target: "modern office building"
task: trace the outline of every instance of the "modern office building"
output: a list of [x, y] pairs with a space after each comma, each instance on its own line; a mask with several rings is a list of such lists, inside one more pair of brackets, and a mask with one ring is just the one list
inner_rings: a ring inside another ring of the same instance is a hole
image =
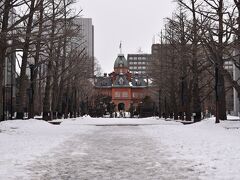
[[151, 54], [143, 54], [139, 53], [141, 54], [128, 54], [127, 59], [129, 69], [130, 73], [134, 74], [145, 75], [146, 75], [148, 70], [148, 66], [150, 65], [150, 60], [151, 62], [152, 58]]
[[89, 57], [94, 57], [94, 27], [92, 23], [92, 19], [90, 18], [78, 18], [74, 21], [79, 25], [80, 25], [80, 32], [81, 40], [80, 44], [83, 44], [84, 47], [86, 47], [86, 51]]
[[88, 75], [93, 76], [94, 74], [94, 27], [92, 23], [92, 19], [90, 18], [77, 18], [75, 21], [76, 24], [80, 26], [79, 37], [75, 38], [78, 40], [78, 44], [79, 44], [81, 49], [85, 48], [85, 52], [87, 57], [87, 59], [89, 62], [88, 72], [91, 73]]

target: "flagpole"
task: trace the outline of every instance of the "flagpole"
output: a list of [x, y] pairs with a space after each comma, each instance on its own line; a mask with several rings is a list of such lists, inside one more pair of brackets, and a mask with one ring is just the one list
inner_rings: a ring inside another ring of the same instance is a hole
[[120, 47], [119, 45], [120, 50], [120, 54], [122, 54], [122, 41], [120, 41]]

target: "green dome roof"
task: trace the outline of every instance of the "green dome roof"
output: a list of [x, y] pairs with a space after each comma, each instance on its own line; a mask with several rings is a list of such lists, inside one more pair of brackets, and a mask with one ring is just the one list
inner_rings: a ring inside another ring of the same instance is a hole
[[114, 68], [123, 67], [128, 67], [128, 64], [126, 59], [125, 58], [123, 54], [119, 54], [116, 60], [115, 59]]

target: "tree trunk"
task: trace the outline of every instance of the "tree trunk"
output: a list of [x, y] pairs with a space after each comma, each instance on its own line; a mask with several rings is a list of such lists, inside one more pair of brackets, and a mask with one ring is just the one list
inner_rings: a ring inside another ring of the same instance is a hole
[[53, 115], [53, 119], [56, 119], [57, 118], [58, 106], [59, 91], [59, 79], [58, 75], [59, 77], [60, 65], [60, 61], [59, 63], [61, 48], [61, 42], [63, 41], [59, 40], [58, 44], [56, 61], [56, 65], [54, 69], [53, 82], [52, 100], [52, 107]]
[[70, 82], [67, 82], [67, 88], [66, 92], [65, 103], [66, 103], [64, 109], [64, 119], [67, 119], [68, 117], [68, 116], [70, 105], [69, 99], [70, 95], [70, 89], [69, 85], [70, 87]]
[[194, 122], [197, 122], [201, 120], [201, 103], [199, 93], [199, 88], [198, 77], [196, 77], [194, 78], [193, 87], [193, 112], [195, 113], [194, 118]]
[[195, 113], [194, 118], [194, 122], [197, 122], [201, 120], [201, 105], [199, 87], [199, 77], [198, 79], [199, 74], [198, 70], [198, 66], [197, 61], [198, 63], [197, 52], [197, 46], [198, 42], [197, 37], [198, 39], [197, 28], [196, 12], [195, 7], [195, 0], [191, 0], [192, 7], [193, 23], [193, 35], [192, 52], [192, 62], [193, 68], [192, 66], [193, 78], [193, 88], [192, 92], [193, 102], [193, 112]]
[[[224, 34], [223, 21], [223, 0], [219, 0], [218, 16], [219, 18], [219, 26], [218, 43], [218, 47], [217, 47], [219, 52], [216, 53], [218, 53], [218, 57], [219, 59], [217, 60], [219, 67], [220, 65], [220, 69], [224, 69], [223, 51], [223, 38]], [[218, 106], [219, 119], [221, 120], [225, 120], [227, 119], [226, 112], [226, 104], [225, 89], [225, 85], [223, 73], [222, 71], [218, 71], [220, 72], [218, 78], [219, 85], [218, 86], [218, 95], [219, 99]]]
[[43, 103], [43, 120], [44, 120], [48, 121], [52, 119], [51, 110], [51, 105], [50, 98], [51, 90], [52, 74], [51, 75], [52, 67], [52, 59], [50, 59], [48, 63], [47, 70], [47, 76], [45, 90], [44, 98]]
[[24, 108], [26, 89], [26, 79], [25, 81], [26, 76], [26, 72], [28, 56], [29, 49], [30, 43], [30, 35], [32, 30], [32, 26], [33, 20], [34, 10], [35, 0], [31, 0], [30, 11], [27, 25], [26, 30], [25, 40], [23, 48], [23, 52], [21, 70], [19, 80], [19, 88], [17, 106], [17, 114], [16, 118], [19, 119], [23, 119], [24, 117]]
[[219, 97], [218, 103], [218, 107], [219, 119], [222, 120], [227, 120], [226, 111], [226, 105], [225, 88], [224, 75], [221, 73], [219, 73], [218, 80], [218, 99]]
[[34, 63], [33, 76], [32, 83], [31, 81], [33, 88], [33, 97], [32, 104], [30, 106], [29, 118], [33, 118], [35, 114], [36, 110], [36, 108], [35, 106], [37, 101], [38, 93], [37, 94], [38, 89], [36, 79], [37, 81], [38, 69], [38, 65], [40, 56], [41, 44], [41, 40], [43, 29], [43, 15], [44, 9], [43, 4], [44, 0], [41, 0], [39, 6], [40, 11], [39, 12], [39, 26], [38, 24], [39, 29], [37, 37], [36, 48], [36, 53], [34, 59], [35, 62]]
[[52, 3], [52, 12], [51, 27], [49, 51], [49, 58], [47, 68], [47, 76], [45, 90], [43, 102], [43, 119], [47, 121], [52, 119], [51, 104], [51, 97], [52, 85], [51, 87], [52, 79], [52, 70], [54, 58], [54, 42], [55, 38], [56, 20], [56, 16], [55, 2], [56, 1], [52, 0], [51, 5]]
[[4, 78], [5, 80], [4, 73], [4, 69], [6, 56], [7, 44], [7, 31], [9, 19], [9, 15], [11, 7], [11, 0], [7, 0], [5, 1], [4, 2], [3, 14], [2, 21], [2, 25], [0, 33], [0, 42], [1, 40], [0, 47], [0, 121], [4, 120], [5, 119], [4, 115], [4, 111], [3, 107], [4, 107], [3, 103], [4, 103], [3, 95], [3, 91], [5, 87], [4, 86]]

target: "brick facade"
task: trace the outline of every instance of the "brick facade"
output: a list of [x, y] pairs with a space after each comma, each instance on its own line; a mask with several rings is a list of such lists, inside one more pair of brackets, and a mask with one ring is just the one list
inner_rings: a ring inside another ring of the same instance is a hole
[[147, 94], [148, 96], [148, 80], [143, 78], [147, 78], [140, 75], [130, 73], [128, 68], [128, 64], [124, 56], [120, 54], [117, 58], [114, 64], [114, 71], [107, 76], [106, 74], [102, 77], [97, 77], [95, 83], [95, 89], [97, 94], [101, 94], [107, 96], [111, 96], [112, 98], [112, 102], [115, 104], [116, 108], [115, 110], [117, 111], [121, 110], [121, 107], [124, 106], [124, 111], [128, 111], [132, 103], [134, 107], [137, 107], [138, 105]]

